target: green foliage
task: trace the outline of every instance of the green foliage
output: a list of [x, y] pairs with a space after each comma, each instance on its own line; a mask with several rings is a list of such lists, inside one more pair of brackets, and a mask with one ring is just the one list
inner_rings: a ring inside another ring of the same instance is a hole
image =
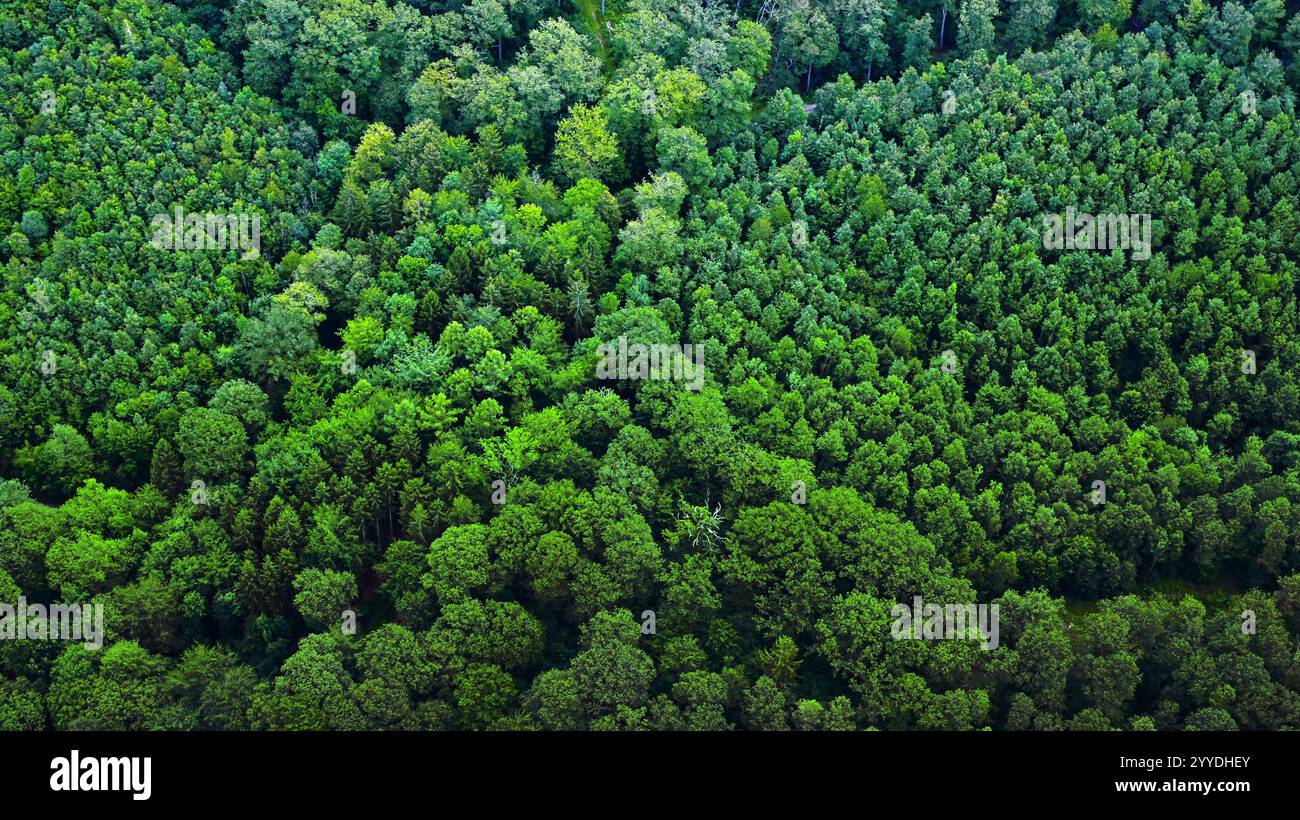
[[[595, 4], [239, 0], [216, 12], [116, 0], [100, 6], [16, 2], [0, 10], [0, 274], [0, 598], [103, 604], [106, 646], [0, 640], [0, 729], [1247, 730], [1300, 728], [1300, 268], [1300, 138], [1295, 111], [1300, 24], [1281, 2], [979, 0], [929, 7], [884, 0], [805, 0], [745, 6], [629, 0], [600, 15]], [[915, 599], [1000, 607], [998, 643], [894, 639], [894, 609]], [[1059, 250], [1042, 241], [1045, 215], [1150, 214], [1150, 252]], [[155, 218], [176, 210], [260, 217], [258, 249], [167, 250], [152, 244]], [[700, 379], [610, 374], [608, 351], [687, 349], [700, 353]]]

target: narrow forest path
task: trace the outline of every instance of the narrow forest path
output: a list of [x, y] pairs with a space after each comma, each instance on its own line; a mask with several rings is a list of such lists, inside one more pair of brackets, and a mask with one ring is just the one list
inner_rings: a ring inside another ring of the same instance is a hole
[[580, 21], [597, 43], [602, 65], [607, 75], [612, 68], [612, 65], [605, 27], [599, 12], [599, 0], [574, 0], [575, 5], [579, 12]]

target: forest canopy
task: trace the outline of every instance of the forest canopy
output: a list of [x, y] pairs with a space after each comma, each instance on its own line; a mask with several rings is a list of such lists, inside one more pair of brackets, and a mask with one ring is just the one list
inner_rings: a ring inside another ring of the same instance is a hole
[[[102, 607], [104, 643], [0, 640], [0, 729], [985, 729], [1300, 729], [1300, 133], [1300, 7], [1282, 0], [735, 0], [103, 0], [15, 0], [0, 16], [0, 600]], [[895, 610], [916, 600], [998, 607], [998, 642], [896, 639]], [[1071, 244], [1046, 242], [1044, 228], [1069, 213]], [[1074, 234], [1076, 214], [1096, 216], [1097, 233]]]

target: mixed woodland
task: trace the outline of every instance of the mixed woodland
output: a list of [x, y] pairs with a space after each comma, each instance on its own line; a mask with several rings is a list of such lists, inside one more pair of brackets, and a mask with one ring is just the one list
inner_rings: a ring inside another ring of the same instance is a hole
[[[0, 19], [0, 601], [95, 603], [105, 610], [103, 648], [64, 641], [0, 641], [0, 729], [799, 730], [1300, 729], [1300, 6], [1293, 0], [401, 0], [12, 0]], [[892, 639], [892, 608], [913, 601], [999, 604], [1000, 644]], [[1045, 250], [1044, 213], [1150, 213], [1152, 252]], [[700, 391], [671, 380], [597, 379], [602, 344], [702, 345], [707, 373]], [[150, 220], [183, 211], [260, 217], [258, 252], [157, 248]]]

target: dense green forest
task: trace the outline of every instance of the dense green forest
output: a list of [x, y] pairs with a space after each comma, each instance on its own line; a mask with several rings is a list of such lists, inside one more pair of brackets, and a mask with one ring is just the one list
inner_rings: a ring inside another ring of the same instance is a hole
[[[1300, 729], [1300, 7], [1295, 0], [724, 0], [12, 0], [0, 13], [0, 600], [100, 604], [105, 645], [0, 640], [0, 729]], [[893, 608], [914, 600], [999, 605], [1000, 641], [893, 639]], [[1043, 219], [1067, 212], [1150, 215], [1150, 251], [1048, 249]], [[609, 343], [692, 346], [704, 356], [702, 385], [671, 378], [600, 378]], [[257, 216], [257, 247], [160, 245], [156, 225], [177, 213]]]

